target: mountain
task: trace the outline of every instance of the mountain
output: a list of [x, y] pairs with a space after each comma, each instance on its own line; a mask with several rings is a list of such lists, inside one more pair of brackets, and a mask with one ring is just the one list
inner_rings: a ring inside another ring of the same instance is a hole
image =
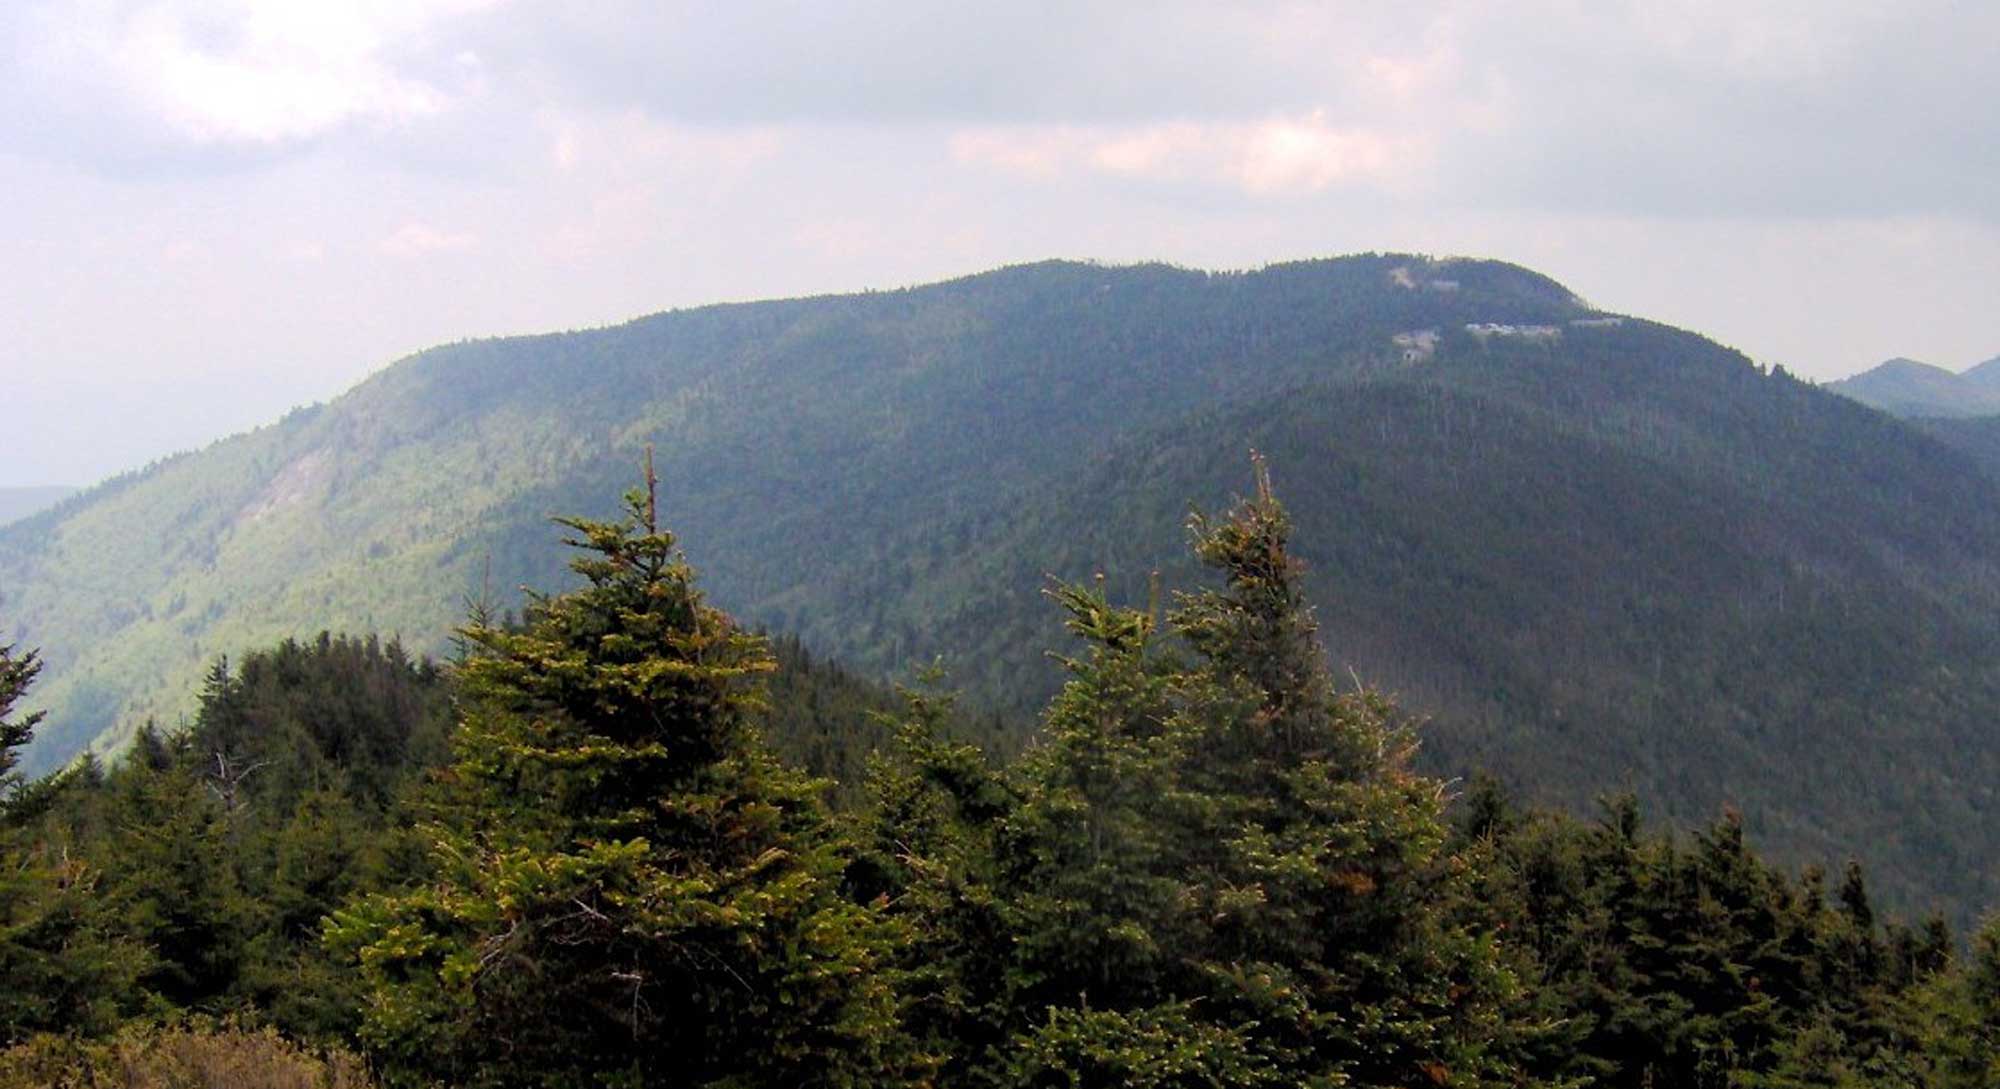
[[1959, 373], [1905, 358], [1891, 359], [1866, 372], [1826, 384], [1825, 388], [1902, 417], [1970, 417], [2000, 414], [2000, 357]]
[[1600, 791], [1629, 785], [1675, 822], [1705, 821], [1727, 804], [1782, 859], [1834, 861], [1859, 853], [1896, 903], [1969, 911], [2000, 900], [2000, 796], [2000, 486], [1963, 450], [1689, 333], [1591, 310], [1559, 283], [1505, 263], [1370, 255], [1223, 274], [1158, 266], [1030, 265], [907, 290], [673, 311], [604, 330], [446, 345], [400, 362], [333, 402], [101, 486], [37, 521], [0, 532], [0, 623], [49, 661], [37, 698], [53, 712], [30, 758], [43, 769], [87, 745], [112, 746], [147, 718], [176, 722], [213, 658], [326, 628], [398, 634], [413, 647], [440, 647], [469, 597], [515, 601], [503, 588], [565, 584], [550, 514], [610, 515], [649, 443], [656, 445], [662, 507], [719, 604], [873, 675], [897, 675], [941, 655], [975, 700], [1023, 716], [1061, 680], [1043, 652], [1065, 642], [1042, 586], [1104, 570], [1127, 599], [1144, 601], [1155, 568], [1169, 587], [1192, 584], [1181, 529], [1190, 503], [1215, 508], [1248, 484], [1248, 448], [1264, 452], [1294, 517], [1331, 648], [1346, 668], [1430, 716], [1425, 754], [1434, 771], [1494, 767], [1535, 799], [1587, 809]]
[[1972, 458], [1996, 478], [2000, 478], [2000, 356], [1958, 373], [1904, 358], [1893, 359], [1857, 376], [1826, 384], [1824, 388], [1912, 421], [1914, 425]]
[[0, 487], [0, 527], [16, 522], [53, 506], [77, 491], [74, 487], [60, 486], [27, 486], [23, 487]]
[[1966, 381], [1984, 391], [2000, 391], [2000, 357], [1994, 357], [1967, 369], [1961, 376]]

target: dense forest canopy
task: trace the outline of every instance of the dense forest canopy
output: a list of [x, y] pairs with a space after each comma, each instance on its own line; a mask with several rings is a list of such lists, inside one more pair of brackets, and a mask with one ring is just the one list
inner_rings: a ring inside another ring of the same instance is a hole
[[[1071, 637], [1064, 676], [1025, 753], [1003, 760], [975, 742], [992, 728], [936, 690], [882, 691], [745, 629], [713, 606], [642, 492], [618, 521], [569, 520], [581, 586], [532, 600], [518, 619], [477, 608], [443, 668], [372, 637], [289, 641], [212, 668], [186, 730], [142, 733], [126, 759], [27, 780], [12, 762], [40, 720], [18, 711], [40, 663], [21, 647], [0, 649], [0, 1045], [0, 1087], [232, 1076], [237, 1084], [395, 1085], [1474, 1086], [1986, 1086], [2000, 1073], [2000, 923], [1960, 941], [1941, 917], [1903, 922], [1879, 910], [1860, 866], [1793, 872], [1760, 859], [1734, 812], [1690, 836], [1649, 829], [1631, 795], [1609, 795], [1589, 819], [1521, 808], [1490, 778], [1458, 790], [1415, 769], [1418, 725], [1388, 700], [1335, 684], [1292, 543], [1293, 522], [1260, 469], [1253, 497], [1189, 527], [1208, 586], [1120, 605], [1106, 579], [1049, 588]], [[866, 768], [849, 790], [799, 768]]]

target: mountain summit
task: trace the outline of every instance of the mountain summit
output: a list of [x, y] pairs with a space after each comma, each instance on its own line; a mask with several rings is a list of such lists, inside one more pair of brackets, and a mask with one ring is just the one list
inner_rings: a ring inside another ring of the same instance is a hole
[[2000, 356], [1959, 373], [1901, 357], [1887, 361], [1865, 372], [1826, 385], [1827, 389], [1902, 417], [1968, 417], [2000, 414]]
[[1861, 852], [1903, 903], [1981, 904], [2000, 899], [2000, 845], [1989, 837], [2000, 780], [2000, 488], [1969, 458], [1919, 431], [1680, 330], [1592, 309], [1550, 278], [1499, 262], [1368, 254], [1232, 273], [1049, 261], [906, 290], [679, 310], [596, 331], [451, 344], [402, 360], [337, 400], [94, 489], [49, 516], [0, 532], [0, 625], [47, 657], [37, 768], [181, 716], [214, 659], [322, 628], [378, 632], [438, 650], [472, 597], [510, 604], [512, 587], [566, 584], [546, 544], [551, 514], [606, 515], [649, 443], [657, 448], [662, 519], [678, 532], [719, 605], [881, 676], [943, 657], [977, 701], [1025, 710], [1055, 689], [1060, 620], [1035, 591], [1045, 578], [1108, 573], [1110, 590], [1143, 602], [1153, 569], [1171, 586], [1196, 584], [1182, 545], [1188, 504], [1217, 508], [1245, 484], [1250, 447], [1269, 458], [1341, 673], [1391, 690], [1432, 716], [1425, 757], [1437, 771], [1491, 767], [1538, 798], [1586, 808], [1603, 782], [1627, 782], [1673, 820], [1704, 820], [1729, 804], [1783, 857], [1830, 859]]

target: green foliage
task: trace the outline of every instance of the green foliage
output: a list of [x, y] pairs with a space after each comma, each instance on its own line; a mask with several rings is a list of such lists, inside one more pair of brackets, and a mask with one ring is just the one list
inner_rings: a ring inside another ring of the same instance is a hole
[[34, 731], [45, 715], [40, 712], [16, 714], [15, 708], [41, 671], [41, 662], [33, 651], [21, 652], [15, 645], [0, 645], [0, 803], [12, 802], [20, 784], [17, 768], [21, 749], [33, 739]]
[[58, 1004], [65, 993], [94, 996], [98, 1014], [41, 1015], [30, 1024], [100, 1034], [137, 1010], [158, 1013], [256, 1011], [258, 1018], [306, 1038], [332, 1040], [350, 1032], [358, 1017], [359, 986], [320, 950], [320, 918], [361, 889], [395, 887], [412, 873], [400, 798], [441, 749], [447, 711], [441, 679], [431, 667], [410, 661], [393, 645], [325, 636], [306, 644], [288, 642], [212, 671], [192, 727], [171, 737], [143, 731], [129, 758], [108, 771], [88, 763], [18, 795], [35, 800], [33, 821], [17, 822], [22, 895], [18, 936], [0, 947], [0, 958], [59, 948], [42, 970], [78, 979], [16, 991]]
[[[775, 666], [769, 677], [764, 707], [757, 712], [756, 724], [775, 752], [788, 763], [826, 781], [834, 808], [848, 811], [863, 803], [873, 756], [891, 747], [904, 706], [895, 689], [865, 679], [828, 658], [813, 654], [796, 636], [782, 635], [770, 639]], [[996, 713], [973, 714], [950, 699], [937, 699], [924, 712], [936, 726], [939, 736], [974, 742], [986, 752], [1003, 756], [1017, 750], [1024, 729]]]
[[1388, 705], [1370, 695], [1337, 696], [1303, 591], [1302, 571], [1289, 552], [1290, 520], [1272, 497], [1260, 463], [1257, 495], [1222, 520], [1195, 522], [1197, 555], [1224, 577], [1224, 588], [1183, 597], [1171, 623], [1197, 655], [1197, 668], [1176, 682], [1184, 707], [1167, 735], [1180, 741], [1178, 780], [1190, 798], [1177, 869], [1195, 876], [1185, 896], [1207, 928], [1210, 1015], [1225, 1024], [1249, 1022], [1299, 1084], [1484, 1085], [1506, 1078], [1498, 1025], [1514, 981], [1465, 909], [1464, 862], [1446, 849], [1442, 785], [1416, 774], [1407, 765], [1412, 746]]
[[246, 899], [236, 868], [238, 839], [227, 809], [202, 780], [183, 738], [157, 744], [162, 763], [136, 762], [111, 774], [105, 788], [102, 838], [93, 846], [106, 872], [106, 891], [127, 931], [155, 952], [155, 962], [139, 983], [164, 1006], [220, 1013], [239, 972], [253, 928], [255, 906]]
[[[993, 733], [927, 682], [889, 700], [791, 642], [771, 649], [707, 603], [645, 495], [617, 522], [571, 519], [581, 588], [533, 600], [518, 624], [478, 611], [449, 674], [371, 638], [288, 641], [212, 670], [188, 730], [139, 733], [127, 760], [12, 786], [0, 825], [0, 1042], [1, 1085], [366, 1085], [345, 1043], [360, 1042], [394, 1085], [1382, 1086], [1533, 1086], [1650, 1089], [1987, 1086], [2000, 1072], [2000, 924], [1988, 924], [1962, 958], [1944, 918], [1896, 922], [1859, 864], [1794, 876], [1756, 854], [1747, 822], [1731, 811], [1691, 835], [1646, 829], [1634, 796], [1609, 798], [1594, 822], [1516, 807], [1496, 779], [1476, 780], [1448, 823], [1445, 784], [1416, 770], [1410, 723], [1385, 699], [1334, 684], [1292, 533], [1259, 465], [1257, 493], [1220, 518], [1194, 518], [1194, 555], [1214, 573], [1211, 588], [1125, 609], [1104, 580], [1049, 590], [1078, 643], [1032, 748], [1004, 764], [966, 739]], [[765, 743], [767, 729], [793, 759], [868, 773], [842, 790], [792, 771]], [[3, 723], [35, 671], [10, 648]]]
[[126, 936], [122, 918], [101, 898], [102, 875], [84, 861], [68, 859], [45, 845], [22, 845], [15, 834], [0, 843], [0, 1046], [16, 1042], [36, 1032], [100, 1033], [110, 1031], [139, 1008], [138, 982], [151, 963], [146, 949]]
[[1729, 813], [1688, 842], [1642, 829], [1638, 804], [1630, 795], [1609, 799], [1593, 824], [1547, 814], [1522, 814], [1484, 788], [1462, 809], [1459, 836], [1485, 852], [1479, 900], [1540, 976], [1536, 1000], [1541, 1013], [1562, 1027], [1552, 1043], [1529, 1057], [1529, 1068], [1610, 1087], [1930, 1086], [1924, 1071], [1942, 1052], [1923, 1035], [1937, 1032], [1937, 994], [1963, 983], [1947, 966], [1952, 942], [1938, 919], [1915, 931], [1873, 920], [1861, 871], [1850, 866], [1836, 902], [1829, 902], [1819, 870], [1792, 879], [1751, 852], [1740, 820]]
[[410, 1080], [441, 1076], [454, 1084], [878, 1085], [895, 1075], [891, 995], [877, 972], [889, 931], [871, 912], [837, 895], [843, 859], [812, 782], [778, 765], [751, 726], [757, 680], [773, 666], [764, 644], [703, 602], [671, 536], [655, 528], [650, 497], [633, 496], [624, 522], [569, 520], [584, 588], [533, 602], [519, 630], [477, 624], [463, 633], [473, 652], [459, 667], [463, 711], [432, 837], [433, 879], [404, 893], [372, 897], [338, 913], [327, 929], [328, 944], [356, 961], [370, 991], [362, 1036]]
[[1037, 1089], [1077, 1089], [1100, 1086], [1140, 1087], [1146, 1089], [1204, 1089], [1325, 1085], [1324, 1081], [1301, 1081], [1256, 1046], [1254, 1025], [1227, 1025], [1200, 1014], [1193, 1002], [1173, 1002], [1129, 1011], [1067, 1007], [1050, 1007], [1046, 1020], [1013, 1042], [1007, 1082]]
[[55, 1031], [103, 1032], [114, 1026], [135, 1005], [135, 980], [149, 962], [143, 948], [121, 936], [117, 917], [100, 895], [101, 874], [83, 860], [70, 858], [60, 845], [38, 835], [45, 813], [75, 781], [73, 775], [25, 786], [13, 773], [15, 750], [29, 740], [39, 715], [13, 716], [14, 706], [38, 673], [35, 654], [0, 645], [0, 1046], [15, 1043], [32, 1033]]
[[1019, 800], [1006, 779], [977, 747], [949, 736], [957, 715], [952, 697], [926, 687], [904, 689], [903, 711], [878, 720], [892, 731], [891, 743], [870, 758], [865, 805], [849, 818], [855, 854], [846, 874], [848, 896], [877, 908], [899, 932], [887, 966], [898, 990], [902, 1028], [920, 1062], [934, 1069], [934, 1084], [958, 1085], [983, 1068], [1007, 1032], [1007, 965], [1013, 937], [1001, 897], [996, 836]]
[[1922, 1085], [1929, 1089], [1969, 1089], [2000, 1084], [2000, 917], [1994, 917], [1973, 939], [1969, 962], [1956, 972], [1939, 972], [1910, 996], [1906, 1011], [1908, 1029], [1918, 1044], [1915, 1064], [1923, 1073]]
[[1183, 597], [1168, 622], [1187, 659], [1157, 647], [1159, 617], [1112, 605], [1102, 585], [1052, 590], [1085, 649], [1064, 661], [1071, 677], [1044, 715], [1042, 736], [1000, 787], [926, 727], [920, 701], [874, 783], [879, 809], [871, 831], [893, 901], [915, 929], [931, 972], [915, 974], [917, 1000], [945, 1013], [921, 1023], [954, 1049], [939, 1084], [1076, 1085], [1483, 1085], [1512, 1083], [1506, 1009], [1517, 991], [1509, 970], [1465, 906], [1465, 861], [1447, 852], [1440, 786], [1407, 768], [1408, 744], [1385, 703], [1335, 693], [1287, 545], [1288, 520], [1260, 478], [1260, 494], [1217, 522], [1196, 521], [1196, 552], [1223, 575], [1225, 588]]
[[371, 810], [383, 810], [423, 770], [443, 760], [450, 719], [443, 682], [432, 664], [411, 660], [399, 641], [339, 637], [323, 632], [308, 642], [289, 640], [246, 657], [235, 670], [218, 660], [204, 683], [191, 744], [215, 780], [232, 780], [227, 805], [257, 805], [266, 819], [283, 816], [315, 791], [334, 791]]

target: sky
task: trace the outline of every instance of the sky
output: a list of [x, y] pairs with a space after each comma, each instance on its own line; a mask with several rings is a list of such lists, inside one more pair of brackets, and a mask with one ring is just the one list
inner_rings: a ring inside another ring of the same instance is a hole
[[1983, 2], [1609, 0], [1437, 3], [910, 3], [461, 0], [9, 0], [0, 6], [0, 485], [89, 483], [329, 398], [409, 352], [463, 338], [586, 327], [700, 303], [903, 286], [1051, 256], [1229, 269], [1368, 250], [1505, 258], [1552, 275], [1598, 306], [1682, 325], [1809, 378], [1835, 379], [1900, 354], [1958, 369], [2000, 353], [2000, 7]]

